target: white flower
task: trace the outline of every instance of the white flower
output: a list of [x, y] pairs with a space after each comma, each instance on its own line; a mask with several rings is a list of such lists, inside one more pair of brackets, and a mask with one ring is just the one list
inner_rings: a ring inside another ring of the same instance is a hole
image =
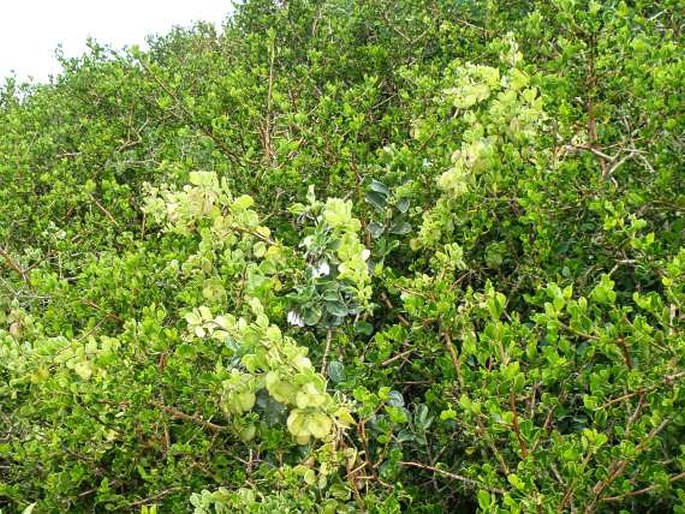
[[289, 311], [287, 317], [287, 321], [292, 325], [298, 326], [300, 327], [304, 327], [304, 322], [302, 318], [297, 312], [293, 311]]
[[316, 278], [329, 275], [330, 271], [330, 267], [328, 263], [324, 261], [318, 265], [318, 267], [313, 270], [313, 277]]
[[370, 256], [370, 250], [365, 248], [361, 253], [362, 258], [365, 262]]

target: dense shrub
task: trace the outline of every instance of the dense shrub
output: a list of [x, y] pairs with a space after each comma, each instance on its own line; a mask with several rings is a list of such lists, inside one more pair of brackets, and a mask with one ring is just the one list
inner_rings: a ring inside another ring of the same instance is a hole
[[685, 512], [685, 234], [683, 13], [678, 1], [648, 2], [565, 0], [531, 2], [246, 0], [218, 33], [204, 24], [152, 40], [149, 51], [115, 51], [92, 43], [88, 55], [63, 62], [64, 72], [47, 85], [20, 85], [9, 78], [0, 93], [0, 510], [8, 512], [323, 512]]

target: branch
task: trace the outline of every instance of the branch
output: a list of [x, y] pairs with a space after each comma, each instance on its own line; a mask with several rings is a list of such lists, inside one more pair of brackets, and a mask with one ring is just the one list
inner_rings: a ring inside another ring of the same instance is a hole
[[478, 481], [461, 475], [446, 471], [436, 467], [412, 461], [401, 461], [400, 464], [404, 466], [417, 468], [433, 472], [442, 476], [468, 484], [498, 494], [505, 494], [504, 490], [497, 488], [490, 488]]
[[518, 417], [515, 398], [513, 388], [510, 391], [509, 399], [510, 401], [510, 406], [513, 417], [513, 425], [514, 431], [520, 447], [523, 459], [526, 459], [528, 455], [528, 448], [526, 443], [524, 439], [521, 434], [519, 425], [518, 421]]
[[444, 331], [445, 343], [447, 349], [457, 378], [460, 386], [464, 391], [464, 382], [461, 373], [460, 365], [458, 355], [452, 341], [450, 333], [448, 331]]
[[[597, 502], [600, 501], [600, 494], [616, 480], [622, 475], [629, 462], [627, 459], [621, 459], [613, 463], [610, 467], [610, 473], [607, 478], [596, 483], [592, 490], [593, 498], [584, 510], [584, 514], [591, 514], [595, 509]], [[672, 421], [668, 418], [652, 430], [644, 437], [642, 441], [635, 449], [636, 455], [642, 452], [650, 441]]]
[[30, 280], [27, 274], [9, 254], [2, 248], [0, 248], [0, 255], [5, 261], [9, 267], [16, 272], [21, 276], [23, 281], [31, 288]]
[[276, 245], [278, 243], [270, 237], [265, 235], [261, 234], [255, 230], [250, 229], [236, 225], [231, 225], [226, 227], [237, 232], [245, 234], [250, 235], [264, 242], [272, 245]]
[[[394, 310], [394, 306], [385, 292], [383, 291], [380, 295], [381, 300], [388, 309]], [[403, 326], [408, 327], [412, 324], [408, 321], [405, 317], [400, 314], [397, 314], [398, 318], [400, 322]]]
[[227, 147], [225, 142], [215, 134], [212, 128], [200, 123], [195, 120], [195, 114], [186, 107], [178, 96], [172, 92], [142, 59], [138, 59], [138, 61], [144, 69], [162, 89], [166, 94], [170, 96], [186, 117], [187, 119], [185, 120], [174, 113], [175, 116], [183, 121], [187, 121], [195, 128], [201, 131], [213, 141], [223, 152], [226, 157], [235, 164], [240, 162], [239, 158]]
[[230, 427], [215, 424], [209, 421], [205, 420], [200, 416], [187, 414], [173, 407], [164, 405], [159, 402], [153, 402], [155, 406], [160, 408], [174, 419], [189, 421], [199, 425], [208, 430], [213, 431], [221, 431], [219, 432], [227, 431]]
[[93, 194], [89, 194], [91, 198], [102, 213], [117, 227], [119, 227], [119, 224], [114, 217], [98, 200]]
[[390, 357], [381, 363], [380, 366], [386, 366], [413, 353], [414, 349], [410, 349], [405, 351], [404, 351], [391, 357]]
[[599, 409], [603, 410], [614, 404], [643, 394], [652, 392], [657, 389], [662, 385], [672, 385], [677, 380], [685, 376], [685, 371], [681, 371], [667, 376], [657, 384], [651, 386], [638, 389], [607, 401]]
[[146, 498], [134, 502], [129, 504], [128, 507], [134, 507], [146, 504], [150, 502], [161, 498], [173, 492], [182, 490], [186, 490], [189, 488], [186, 486], [175, 486], [161, 491], [156, 494]]
[[264, 153], [267, 158], [269, 165], [273, 165], [274, 159], [274, 152], [271, 139], [272, 125], [272, 117], [273, 89], [274, 73], [275, 51], [275, 35], [271, 42], [269, 62], [268, 84], [267, 88], [266, 107], [266, 114], [264, 119], [263, 138]]
[[[602, 502], [621, 502], [626, 498], [640, 495], [648, 493], [653, 491], [657, 489], [660, 485], [654, 484], [649, 486], [642, 489], [627, 492], [617, 496], [605, 497], [600, 500]], [[685, 478], [685, 472], [682, 472], [669, 478], [669, 483], [672, 483], [681, 480]]]
[[321, 375], [326, 375], [326, 371], [327, 361], [330, 350], [331, 343], [333, 331], [330, 327], [327, 332], [325, 347], [323, 356], [322, 360], [321, 371]]

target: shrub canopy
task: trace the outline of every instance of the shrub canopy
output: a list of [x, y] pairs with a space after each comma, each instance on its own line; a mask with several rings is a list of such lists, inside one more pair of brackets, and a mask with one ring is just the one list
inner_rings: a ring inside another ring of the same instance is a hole
[[685, 14], [678, 0], [447, 1], [245, 0], [219, 32], [203, 24], [151, 40], [149, 50], [115, 50], [92, 43], [86, 56], [63, 60], [64, 72], [47, 84], [18, 84], [10, 77], [0, 92], [0, 510], [8, 512], [318, 512], [322, 513], [469, 512], [685, 512], [685, 59]]

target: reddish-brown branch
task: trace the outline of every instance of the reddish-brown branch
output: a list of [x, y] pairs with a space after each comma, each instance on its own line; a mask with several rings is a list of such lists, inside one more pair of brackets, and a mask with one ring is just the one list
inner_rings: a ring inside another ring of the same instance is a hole
[[616, 340], [618, 345], [621, 349], [626, 365], [629, 369], [633, 369], [633, 364], [630, 352], [628, 348], [624, 338], [621, 337]]
[[[653, 484], [653, 485], [637, 490], [627, 492], [620, 495], [602, 498], [600, 501], [605, 503], [614, 502], [620, 502], [627, 498], [649, 493], [657, 489], [660, 486], [657, 484]], [[680, 480], [685, 479], [685, 472], [682, 472], [669, 478], [669, 484]]]
[[[592, 489], [593, 497], [589, 504], [585, 507], [584, 514], [591, 514], [595, 509], [596, 505], [600, 499], [601, 493], [622, 475], [629, 462], [626, 458], [611, 463], [609, 476], [605, 479], [597, 482]], [[635, 455], [641, 453], [653, 438], [659, 433], [669, 424], [671, 420], [667, 418], [650, 432], [635, 449]]]
[[509, 396], [510, 406], [513, 417], [512, 421], [515, 434], [521, 449], [522, 456], [525, 460], [528, 455], [528, 448], [526, 443], [521, 434], [519, 425], [518, 421], [518, 417], [515, 399], [514, 392], [512, 388]]
[[681, 371], [667, 376], [659, 383], [648, 387], [644, 387], [609, 400], [600, 407], [602, 410], [614, 404], [619, 403], [625, 400], [651, 392], [657, 389], [662, 385], [670, 385], [677, 380], [685, 377], [685, 371]]
[[444, 335], [445, 341], [445, 345], [448, 351], [458, 382], [462, 389], [464, 389], [463, 379], [461, 375], [461, 370], [458, 355], [456, 350], [452, 342], [451, 336], [449, 332], [445, 330]]

